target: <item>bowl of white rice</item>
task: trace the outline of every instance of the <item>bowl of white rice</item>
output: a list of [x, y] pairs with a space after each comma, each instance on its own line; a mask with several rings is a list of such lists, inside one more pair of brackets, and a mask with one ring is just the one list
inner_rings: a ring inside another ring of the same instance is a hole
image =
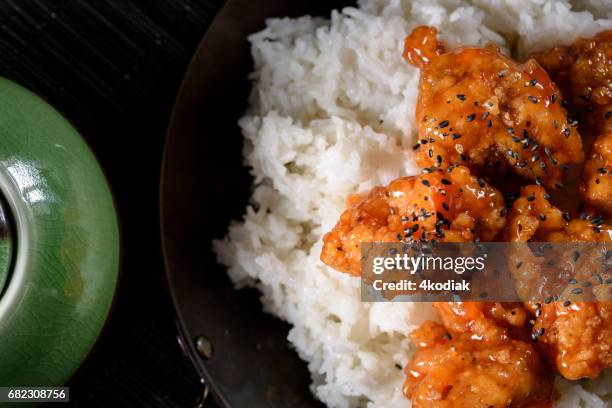
[[[227, 2], [198, 49], [179, 94], [169, 130], [164, 159], [161, 194], [163, 243], [170, 289], [176, 308], [182, 344], [219, 406], [382, 407], [411, 407], [401, 390], [405, 377], [402, 370], [414, 349], [407, 335], [426, 320], [436, 319], [432, 306], [426, 303], [362, 303], [359, 279], [333, 270], [319, 261], [323, 234], [331, 229], [344, 209], [347, 196], [420, 172], [410, 152], [416, 140], [415, 110], [420, 72], [402, 59], [404, 37], [419, 25], [435, 26], [447, 45], [496, 43], [503, 52], [521, 61], [528, 55], [612, 28], [612, 2], [605, 0], [561, 1], [541, 0], [361, 0], [357, 2], [281, 1], [252, 2], [240, 0]], [[555, 407], [612, 407], [612, 371], [607, 369], [596, 380], [572, 381], [557, 379]]]

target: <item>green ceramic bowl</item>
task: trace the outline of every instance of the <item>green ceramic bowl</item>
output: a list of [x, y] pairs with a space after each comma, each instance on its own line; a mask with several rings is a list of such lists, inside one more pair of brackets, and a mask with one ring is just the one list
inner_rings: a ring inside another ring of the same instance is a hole
[[112, 302], [117, 281], [120, 248], [117, 219], [111, 194], [104, 176], [93, 155], [81, 137], [61, 115], [42, 100], [23, 88], [0, 77], [0, 382], [0, 386], [59, 386], [66, 382], [89, 353], [104, 325]]

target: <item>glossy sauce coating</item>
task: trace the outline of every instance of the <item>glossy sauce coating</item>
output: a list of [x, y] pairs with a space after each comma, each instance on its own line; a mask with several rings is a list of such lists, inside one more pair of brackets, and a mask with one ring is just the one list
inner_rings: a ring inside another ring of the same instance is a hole
[[507, 224], [502, 235], [502, 240], [509, 242], [526, 242], [553, 231], [562, 230], [567, 223], [563, 213], [549, 202], [549, 197], [544, 188], [534, 185], [522, 186], [520, 195], [514, 202], [507, 218]]
[[510, 329], [523, 327], [526, 314], [521, 305], [512, 305], [507, 309], [499, 303], [436, 303], [436, 307], [441, 314], [443, 325], [428, 321], [411, 334], [411, 338], [418, 348], [405, 370], [407, 377], [403, 391], [411, 400], [414, 407], [528, 407], [543, 406], [549, 401], [552, 390], [552, 379], [538, 353], [530, 343], [514, 338]]
[[494, 47], [463, 47], [443, 54], [443, 45], [437, 42], [435, 28], [419, 27], [412, 32], [405, 42], [405, 57], [422, 70], [416, 114], [420, 143], [415, 147], [417, 164], [429, 168], [443, 168], [455, 163], [466, 164], [475, 174], [495, 176], [508, 165], [519, 175], [552, 188], [560, 182], [565, 164], [581, 162], [583, 158], [581, 140], [573, 121], [568, 120], [567, 113], [561, 105], [560, 92], [544, 70], [533, 59], [521, 64], [503, 55]]
[[502, 240], [506, 242], [526, 242], [530, 241], [545, 242], [612, 242], [612, 227], [604, 223], [600, 217], [591, 217], [587, 216], [582, 219], [572, 219], [569, 214], [563, 212], [549, 202], [550, 197], [544, 188], [534, 185], [529, 185], [522, 188], [520, 196], [516, 199], [507, 215], [507, 223], [501, 234]]
[[612, 29], [600, 33], [592, 38], [581, 38], [570, 46], [559, 46], [533, 56], [548, 72], [556, 83], [563, 87], [564, 94], [569, 98], [571, 104], [586, 121], [592, 130], [598, 133], [612, 132]]
[[376, 187], [368, 193], [349, 197], [348, 208], [341, 216], [334, 229], [324, 236], [321, 260], [328, 265], [340, 271], [355, 275], [361, 275], [361, 242], [409, 242], [413, 240], [434, 240], [448, 242], [469, 242], [475, 239], [490, 240], [502, 229], [505, 223], [505, 205], [501, 193], [480, 179], [472, 176], [467, 168], [459, 166], [411, 177], [406, 177], [394, 180], [386, 187]]
[[[605, 368], [612, 367], [612, 302], [556, 302], [549, 299], [544, 302], [528, 302], [526, 307], [533, 312], [535, 320], [532, 331], [532, 336], [558, 373], [567, 379], [577, 379], [585, 377], [594, 378]], [[597, 219], [571, 219], [568, 214], [564, 214], [550, 203], [543, 188], [538, 186], [526, 186], [521, 190], [521, 195], [514, 203], [508, 214], [508, 223], [502, 235], [506, 241], [526, 242], [531, 240], [545, 242], [612, 242], [612, 228]], [[537, 262], [531, 264], [527, 261], [520, 267], [520, 274], [515, 274], [518, 284], [517, 290], [534, 290], [529, 285], [541, 277], [541, 264]], [[596, 254], [594, 249], [593, 253], [582, 254], [584, 261], [593, 263], [584, 266], [591, 276], [594, 269], [602, 267], [600, 259], [603, 254]], [[585, 279], [578, 275], [573, 275], [575, 281], [563, 281], [568, 292]], [[610, 290], [605, 281], [609, 277], [604, 266], [601, 280], [601, 289]], [[561, 269], [561, 263], [554, 268]], [[597, 284], [595, 280], [590, 285]]]
[[524, 326], [527, 319], [527, 312], [521, 303], [477, 302], [438, 302], [433, 304], [439, 314], [443, 325], [449, 333], [460, 334], [471, 334], [471, 340], [504, 341], [511, 337], [517, 339], [528, 339], [528, 333]]
[[531, 304], [531, 310], [539, 315], [533, 328], [534, 333], [544, 333], [537, 336], [538, 345], [547, 355], [559, 374], [568, 379], [593, 378], [597, 377], [603, 369], [612, 367], [612, 302], [574, 302], [567, 304], [560, 302], [552, 302], [547, 304]]
[[612, 133], [598, 135], [588, 155], [584, 165], [580, 187], [580, 192], [583, 202], [591, 212], [598, 214], [602, 214], [609, 217], [612, 216]]

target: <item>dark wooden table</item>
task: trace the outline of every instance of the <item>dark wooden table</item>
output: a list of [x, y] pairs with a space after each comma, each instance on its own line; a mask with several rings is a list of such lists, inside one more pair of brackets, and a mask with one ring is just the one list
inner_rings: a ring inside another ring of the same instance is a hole
[[0, 74], [22, 84], [47, 100], [64, 114], [80, 131], [98, 157], [111, 183], [121, 218], [124, 254], [121, 281], [114, 310], [106, 330], [89, 359], [70, 382], [72, 405], [90, 407], [191, 407], [200, 388], [198, 377], [178, 347], [173, 313], [166, 290], [159, 235], [158, 194], [160, 166], [166, 127], [175, 96], [191, 56], [223, 0], [0, 0]]

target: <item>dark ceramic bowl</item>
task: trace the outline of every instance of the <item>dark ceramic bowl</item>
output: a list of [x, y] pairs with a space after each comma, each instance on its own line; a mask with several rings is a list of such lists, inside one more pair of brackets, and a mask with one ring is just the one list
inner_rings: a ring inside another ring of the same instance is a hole
[[262, 311], [258, 293], [253, 290], [234, 290], [223, 266], [217, 264], [211, 248], [211, 240], [225, 236], [230, 221], [241, 217], [248, 202], [251, 180], [242, 158], [242, 136], [236, 122], [244, 112], [250, 87], [247, 75], [253, 69], [247, 35], [264, 28], [265, 18], [308, 14], [329, 16], [331, 10], [351, 3], [346, 1], [312, 0], [229, 0], [208, 31], [197, 51], [187, 73], [178, 96], [167, 136], [162, 174], [161, 199], [161, 217], [164, 252], [169, 286], [177, 312], [179, 329], [184, 348], [220, 406], [228, 407], [321, 407], [309, 390], [310, 379], [306, 365], [289, 346], [286, 338], [290, 326]]

